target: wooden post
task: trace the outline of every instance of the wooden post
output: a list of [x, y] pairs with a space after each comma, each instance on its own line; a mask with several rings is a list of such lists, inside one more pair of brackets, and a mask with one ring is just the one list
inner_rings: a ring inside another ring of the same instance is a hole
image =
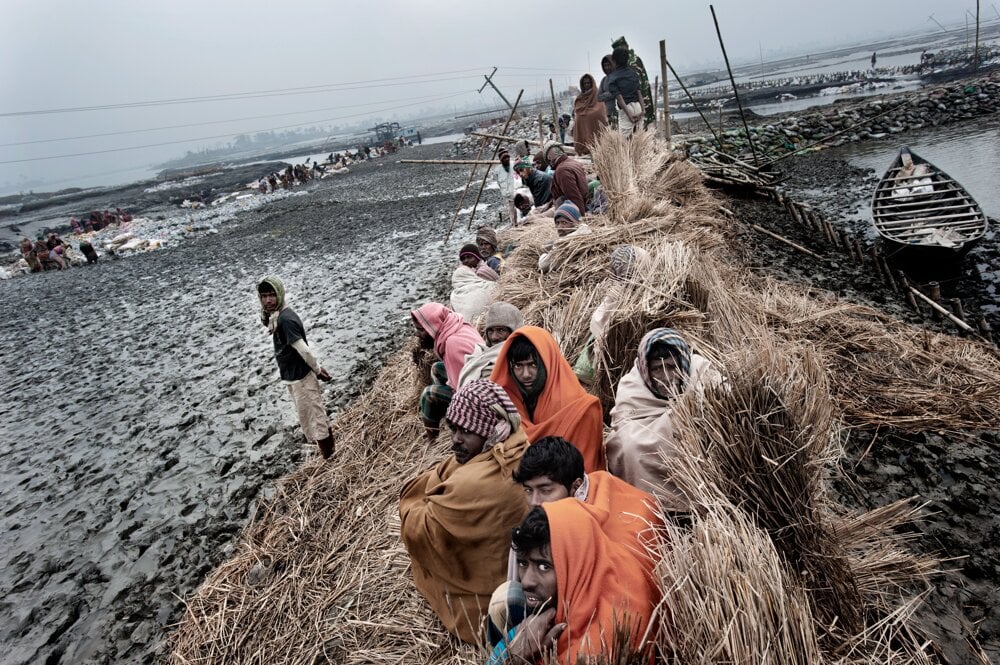
[[538, 117], [539, 143], [539, 145], [544, 145], [544, 137], [543, 118], [543, 114], [539, 112]]
[[914, 289], [909, 285], [908, 280], [904, 273], [902, 271], [898, 271], [897, 278], [901, 288], [903, 289], [905, 298], [912, 309], [919, 313], [922, 313], [914, 295]]
[[710, 9], [722, 52], [734, 93], [739, 112], [743, 123], [748, 141], [750, 145], [754, 160], [754, 166], [760, 166], [755, 145], [748, 126], [738, 91], [722, 38], [714, 8], [711, 4]]
[[664, 127], [663, 132], [669, 147], [672, 143], [672, 132], [670, 118], [667, 72], [667, 65], [665, 44], [665, 40], [660, 40], [659, 44], [661, 65], [662, 96], [662, 100], [664, 115]]
[[898, 292], [899, 288], [893, 276], [892, 270], [884, 256], [882, 257], [881, 264], [883, 272], [888, 282], [893, 290], [894, 291]]
[[[930, 299], [936, 303], [940, 303], [942, 298], [941, 293], [940, 284], [934, 280], [928, 283]], [[932, 317], [935, 321], [940, 320], [941, 317], [937, 311], [932, 310]]]
[[993, 342], [992, 329], [984, 314], [982, 315], [978, 319], [977, 323], [980, 333], [988, 342]]
[[874, 245], [871, 245], [869, 252], [871, 262], [875, 269], [877, 276], [881, 279], [885, 279], [882, 269], [880, 259], [878, 248]]
[[955, 316], [960, 319], [965, 320], [965, 315], [961, 300], [960, 298], [953, 298], [949, 301], [952, 312]]
[[844, 250], [852, 259], [856, 258], [852, 255], [852, 249], [849, 237], [846, 229], [840, 229], [838, 233], [840, 241]]
[[865, 261], [864, 256], [859, 240], [855, 236], [853, 239], [852, 245], [856, 259], [859, 265], [864, 265]]
[[[487, 165], [475, 202], [469, 216], [469, 220], [467, 226], [467, 230], [470, 229], [482, 194], [485, 188], [490, 171], [492, 165]], [[516, 110], [521, 100], [524, 91], [521, 89], [517, 97], [506, 122], [501, 132], [504, 136], [516, 113]], [[499, 149], [499, 142], [494, 150], [492, 159], [496, 159]]]
[[552, 109], [552, 121], [554, 125], [558, 128], [558, 112], [554, 90], [553, 80], [550, 77], [549, 81]]

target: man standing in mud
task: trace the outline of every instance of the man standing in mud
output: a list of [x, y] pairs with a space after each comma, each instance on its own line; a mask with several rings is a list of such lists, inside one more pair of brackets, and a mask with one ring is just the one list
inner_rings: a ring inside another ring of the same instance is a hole
[[276, 359], [281, 379], [287, 386], [294, 403], [302, 430], [308, 440], [316, 442], [324, 459], [328, 459], [333, 453], [333, 439], [318, 380], [330, 381], [332, 377], [321, 365], [308, 345], [303, 324], [295, 312], [285, 304], [285, 293], [283, 284], [277, 277], [269, 276], [258, 282], [257, 290], [261, 306], [261, 322], [272, 334]]

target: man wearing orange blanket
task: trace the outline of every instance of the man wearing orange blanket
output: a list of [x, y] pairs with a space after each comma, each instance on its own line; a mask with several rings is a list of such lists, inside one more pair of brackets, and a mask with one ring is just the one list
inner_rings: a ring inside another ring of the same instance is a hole
[[455, 394], [448, 407], [446, 419], [451, 430], [454, 455], [408, 482], [402, 491], [400, 501], [400, 535], [411, 558], [415, 585], [449, 631], [466, 642], [479, 643], [481, 621], [493, 590], [504, 580], [507, 564], [510, 529], [521, 521], [527, 509], [523, 489], [513, 481], [512, 476], [528, 443], [517, 412], [504, 390], [491, 381], [481, 379], [469, 383]]
[[488, 664], [536, 662], [548, 651], [554, 649], [560, 664], [573, 665], [580, 659], [603, 654], [610, 662], [623, 662], [622, 654], [614, 654], [620, 633], [627, 635], [627, 649], [649, 653], [650, 645], [642, 641], [659, 597], [645, 582], [645, 572], [631, 552], [606, 536], [604, 525], [608, 518], [608, 511], [567, 498], [532, 509], [520, 526], [514, 529], [512, 539], [517, 554], [519, 572], [524, 588], [529, 616], [494, 649]]
[[543, 329], [533, 326], [524, 326], [515, 331], [507, 340], [496, 361], [491, 379], [504, 388], [517, 408], [530, 441], [536, 441], [547, 436], [560, 436], [573, 443], [583, 456], [586, 472], [605, 470], [606, 464], [603, 440], [603, 423], [601, 406], [598, 398], [587, 393], [580, 384], [551, 334]]

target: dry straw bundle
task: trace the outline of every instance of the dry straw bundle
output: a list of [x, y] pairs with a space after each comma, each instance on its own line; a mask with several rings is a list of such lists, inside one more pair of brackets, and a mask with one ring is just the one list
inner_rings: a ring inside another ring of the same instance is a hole
[[[689, 164], [668, 158], [661, 143], [645, 132], [628, 141], [606, 132], [594, 152], [594, 162], [612, 198], [609, 216], [594, 220], [592, 235], [576, 237], [552, 250], [562, 268], [541, 276], [536, 265], [544, 243], [556, 237], [549, 221], [506, 233], [518, 248], [505, 264], [499, 298], [520, 307], [528, 323], [549, 327], [572, 363], [589, 335], [589, 313], [609, 294], [617, 301], [604, 338], [595, 342], [596, 392], [608, 405], [621, 374], [632, 364], [640, 336], [653, 326], [675, 326], [729, 378], [725, 388], [683, 405], [688, 423], [676, 476], [695, 506], [692, 529], [669, 528], [670, 545], [660, 570], [667, 599], [656, 644], [677, 663], [750, 662], [868, 663], [921, 661], [923, 656], [907, 637], [906, 626], [914, 604], [906, 592], [929, 572], [929, 564], [910, 555], [892, 528], [912, 518], [913, 506], [901, 503], [863, 515], [851, 514], [828, 501], [824, 478], [836, 453], [838, 417], [851, 426], [877, 423], [972, 428], [997, 421], [1000, 371], [996, 357], [975, 342], [925, 334], [868, 308], [813, 296], [799, 288], [756, 276], [731, 264], [731, 224]], [[449, 638], [411, 583], [408, 558], [398, 536], [398, 494], [404, 482], [446, 455], [443, 441], [428, 452], [424, 444], [412, 385], [417, 371], [406, 348], [386, 366], [373, 388], [336, 419], [336, 463], [310, 462], [283, 480], [243, 533], [231, 559], [211, 574], [187, 603], [187, 610], [172, 637], [172, 663], [456, 663], [481, 661], [484, 655]], [[610, 289], [608, 254], [621, 244], [637, 244], [655, 256], [652, 266]]]

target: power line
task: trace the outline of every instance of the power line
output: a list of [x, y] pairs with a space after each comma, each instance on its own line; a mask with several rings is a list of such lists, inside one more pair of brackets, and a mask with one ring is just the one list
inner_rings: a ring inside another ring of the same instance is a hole
[[227, 133], [219, 135], [161, 142], [145, 145], [49, 156], [44, 157], [26, 158], [0, 161], [0, 165], [7, 164], [49, 160], [120, 152], [203, 141], [229, 137], [240, 134], [247, 134], [312, 125], [319, 123], [365, 116], [375, 113], [418, 105], [433, 101], [439, 101], [469, 94], [469, 90], [440, 97], [434, 100], [425, 100], [403, 105], [395, 105], [381, 109], [375, 109], [360, 113], [270, 128]]
[[0, 144], [0, 147], [6, 147], [76, 140], [142, 133], [172, 129], [221, 124], [251, 120], [298, 115], [350, 108], [357, 108], [373, 105], [409, 101], [425, 100], [430, 101], [437, 99], [440, 95], [427, 95], [418, 97], [409, 97], [386, 100], [381, 100], [349, 105], [341, 105], [316, 109], [273, 114], [268, 114], [223, 120], [173, 125], [132, 130], [126, 130], [68, 137], [34, 140]]
[[226, 101], [292, 95], [364, 89], [376, 87], [392, 87], [406, 85], [417, 85], [436, 82], [457, 80], [479, 77], [473, 74], [441, 78], [426, 78], [477, 71], [468, 69], [432, 74], [415, 75], [404, 77], [395, 77], [289, 88], [193, 97], [152, 100], [100, 105], [30, 110], [6, 112], [0, 112], [0, 117], [9, 117], [42, 115], [125, 108], [135, 108], [219, 101]]

